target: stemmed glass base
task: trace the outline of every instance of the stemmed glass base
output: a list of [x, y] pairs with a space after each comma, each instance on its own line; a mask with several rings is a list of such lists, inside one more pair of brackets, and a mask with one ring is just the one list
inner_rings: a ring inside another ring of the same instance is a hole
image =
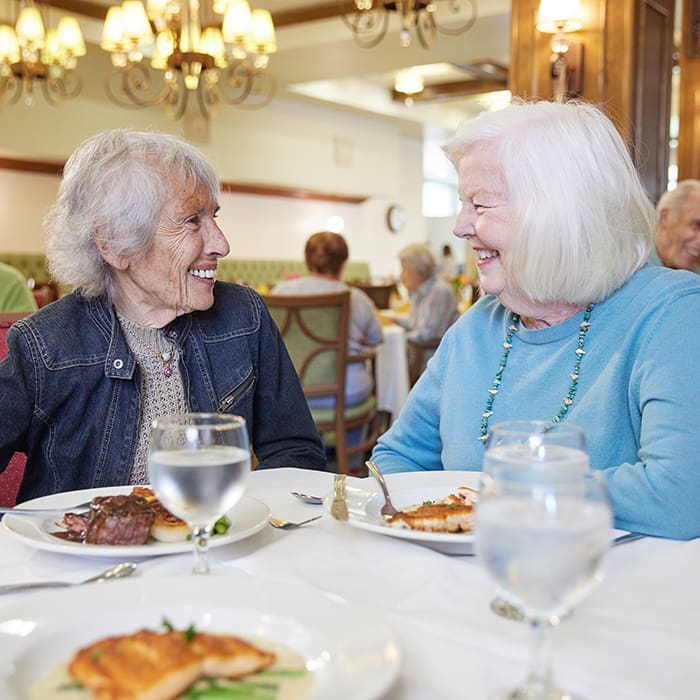
[[210, 574], [209, 557], [209, 550], [208, 546], [211, 528], [207, 526], [203, 527], [193, 527], [191, 535], [192, 541], [194, 545], [193, 549], [194, 553], [194, 561], [192, 571], [193, 574]]

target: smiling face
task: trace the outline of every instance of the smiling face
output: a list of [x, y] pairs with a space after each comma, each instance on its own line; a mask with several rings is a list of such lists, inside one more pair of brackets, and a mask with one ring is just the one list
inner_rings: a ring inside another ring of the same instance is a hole
[[114, 269], [116, 308], [130, 320], [143, 326], [162, 327], [178, 316], [192, 311], [208, 309], [213, 303], [213, 292], [218, 258], [228, 255], [229, 246], [215, 219], [220, 207], [203, 184], [195, 186], [171, 175], [167, 179], [166, 198], [160, 213], [151, 245], [143, 256], [135, 259], [117, 258], [102, 249], [103, 256]]
[[691, 191], [676, 214], [668, 209], [662, 209], [659, 214], [659, 227], [656, 241], [658, 253], [664, 265], [672, 268], [692, 270], [696, 266], [700, 265], [700, 190]]
[[485, 293], [496, 295], [508, 306], [509, 284], [502, 263], [501, 254], [509, 248], [511, 211], [507, 198], [505, 182], [498, 167], [494, 165], [493, 146], [487, 143], [470, 146], [460, 160], [458, 168], [459, 184], [459, 194], [462, 205], [455, 224], [454, 233], [457, 237], [467, 240], [475, 253], [480, 279], [480, 286]]

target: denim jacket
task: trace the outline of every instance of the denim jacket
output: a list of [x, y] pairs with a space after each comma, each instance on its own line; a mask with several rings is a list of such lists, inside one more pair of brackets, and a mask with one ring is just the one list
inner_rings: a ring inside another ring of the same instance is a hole
[[[9, 354], [0, 364], [0, 470], [4, 468], [15, 451], [27, 453], [27, 465], [18, 496], [19, 500], [67, 490], [126, 484], [134, 459], [141, 412], [141, 371], [126, 342], [114, 312], [104, 298], [89, 301], [75, 291], [12, 326], [7, 335]], [[325, 470], [325, 454], [296, 373], [275, 324], [259, 295], [248, 287], [217, 282], [211, 309], [179, 316], [164, 329], [170, 341], [179, 348], [180, 366], [189, 411], [239, 414], [246, 419], [252, 448], [261, 468], [290, 466]]]

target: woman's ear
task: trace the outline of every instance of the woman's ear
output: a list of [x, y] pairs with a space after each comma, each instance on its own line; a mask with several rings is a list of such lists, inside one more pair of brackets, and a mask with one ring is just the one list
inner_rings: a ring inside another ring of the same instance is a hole
[[128, 266], [128, 260], [125, 256], [116, 254], [109, 246], [100, 235], [98, 231], [93, 234], [94, 238], [95, 244], [103, 260], [111, 267], [117, 270], [125, 270]]

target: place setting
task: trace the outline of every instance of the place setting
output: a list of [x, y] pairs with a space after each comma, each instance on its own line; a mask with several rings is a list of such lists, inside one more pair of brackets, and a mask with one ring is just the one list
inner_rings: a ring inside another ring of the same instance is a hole
[[[0, 654], [5, 668], [0, 673], [0, 696], [7, 700], [82, 700], [90, 698], [91, 675], [100, 675], [89, 650], [98, 647], [129, 684], [130, 665], [120, 666], [120, 654], [130, 659], [146, 634], [150, 649], [169, 648], [188, 633], [203, 646], [202, 659], [191, 660], [194, 675], [181, 685], [191, 698], [204, 691], [237, 693], [235, 698], [261, 697], [244, 689], [263, 688], [270, 699], [378, 698], [394, 683], [401, 665], [401, 649], [392, 630], [368, 611], [296, 580], [280, 585], [277, 577], [249, 574], [237, 567], [222, 566], [217, 556], [215, 577], [210, 574], [209, 549], [247, 538], [268, 525], [285, 532], [303, 527], [323, 517], [320, 513], [299, 522], [271, 518], [268, 506], [244, 493], [250, 476], [250, 454], [244, 422], [239, 417], [186, 413], [154, 422], [149, 457], [149, 482], [154, 498], [174, 516], [183, 518], [192, 534], [188, 541], [123, 546], [48, 539], [62, 508], [95, 498], [131, 495], [132, 487], [63, 493], [22, 504], [22, 508], [58, 509], [53, 519], [47, 514], [5, 516], [4, 530], [25, 545], [62, 554], [86, 550], [94, 557], [193, 553], [191, 572], [172, 573], [173, 566], [147, 568], [147, 576], [138, 576], [138, 565], [127, 561], [85, 581], [47, 581], [7, 586], [7, 592], [31, 591], [0, 607]], [[230, 644], [231, 635], [253, 645], [255, 654], [271, 661], [242, 674], [245, 680], [230, 680], [224, 669], [218, 679], [216, 669], [221, 668], [220, 645]], [[231, 526], [225, 535], [210, 535], [211, 527], [223, 514], [231, 518]], [[164, 662], [157, 683], [186, 671]], [[216, 657], [207, 656], [206, 646], [212, 636]], [[152, 681], [133, 679], [144, 693]], [[115, 638], [121, 646], [112, 660], [110, 648]]]

